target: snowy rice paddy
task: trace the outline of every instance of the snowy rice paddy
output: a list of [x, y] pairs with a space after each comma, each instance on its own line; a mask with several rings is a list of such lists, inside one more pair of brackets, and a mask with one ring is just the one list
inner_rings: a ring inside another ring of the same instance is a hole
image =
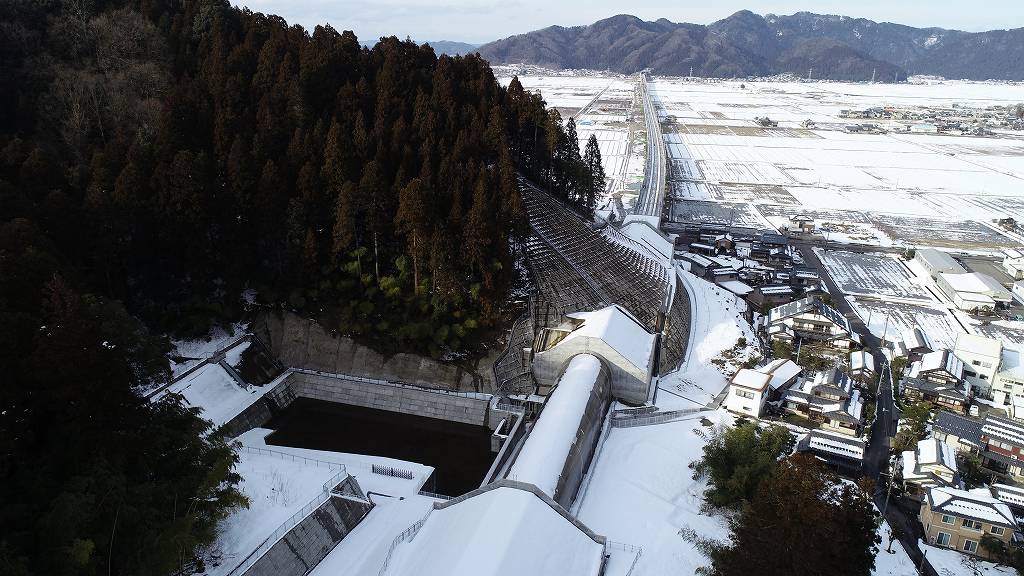
[[936, 346], [953, 349], [957, 335], [966, 331], [949, 310], [933, 306], [898, 303], [852, 298], [847, 298], [856, 313], [875, 336], [891, 341], [898, 339], [906, 341], [912, 334], [914, 328], [918, 327], [928, 335]]
[[[832, 239], [883, 245], [930, 245], [969, 248], [988, 248], [1021, 243], [991, 226], [992, 219], [1024, 216], [1024, 135], [1003, 135], [991, 138], [926, 134], [851, 134], [842, 129], [851, 121], [839, 117], [840, 110], [884, 106], [960, 106], [980, 108], [1024, 100], [1024, 87], [953, 82], [928, 85], [875, 85], [744, 82], [687, 82], [680, 79], [657, 78], [651, 91], [661, 110], [666, 143], [672, 164], [670, 189], [677, 202], [670, 219], [740, 224], [731, 217], [738, 202], [769, 218], [807, 213], [820, 220], [854, 225], [848, 230], [838, 230]], [[703, 206], [689, 207], [699, 201], [726, 204], [730, 209], [716, 213]], [[778, 122], [778, 127], [762, 127], [753, 119], [766, 116]], [[748, 226], [757, 221], [749, 216], [741, 221]], [[805, 120], [815, 124], [804, 128]]]
[[815, 252], [839, 290], [848, 295], [926, 301], [932, 300], [924, 288], [911, 282], [911, 275], [908, 269], [893, 257], [882, 254], [865, 254], [842, 251], [827, 251], [815, 248]]

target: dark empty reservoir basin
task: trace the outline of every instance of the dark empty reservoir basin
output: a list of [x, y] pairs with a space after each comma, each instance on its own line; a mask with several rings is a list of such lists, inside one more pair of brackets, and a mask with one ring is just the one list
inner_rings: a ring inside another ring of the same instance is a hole
[[490, 450], [490, 430], [486, 427], [299, 397], [267, 424], [275, 431], [266, 438], [267, 444], [389, 457], [425, 464], [435, 468], [434, 476], [423, 489], [450, 496], [460, 495], [479, 487], [495, 456]]

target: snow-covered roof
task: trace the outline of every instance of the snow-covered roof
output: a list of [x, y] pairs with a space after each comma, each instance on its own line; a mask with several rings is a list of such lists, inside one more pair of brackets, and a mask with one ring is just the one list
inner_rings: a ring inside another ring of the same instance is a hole
[[933, 487], [928, 490], [927, 497], [932, 511], [973, 519], [993, 524], [1014, 528], [1016, 524], [1013, 514], [1008, 505], [996, 498], [973, 492], [949, 487]]
[[787, 359], [776, 359], [765, 366], [758, 369], [758, 371], [771, 375], [770, 387], [774, 389], [778, 389], [798, 375], [802, 371], [801, 367], [791, 360]]
[[582, 337], [590, 337], [602, 340], [635, 366], [644, 371], [648, 371], [653, 360], [655, 337], [640, 322], [621, 306], [613, 305], [599, 310], [567, 314], [568, 317], [583, 321], [561, 341], [563, 342]]
[[717, 282], [718, 285], [735, 294], [741, 297], [744, 297], [750, 293], [753, 289], [752, 287], [738, 280], [728, 280]]
[[953, 270], [962, 271], [963, 269], [955, 259], [947, 253], [942, 251], [931, 248], [921, 248], [916, 251], [915, 256], [929, 265], [932, 269], [947, 270]]
[[513, 480], [533, 484], [553, 498], [567, 457], [573, 444], [592, 391], [601, 371], [601, 361], [591, 354], [580, 354], [572, 358], [544, 406], [507, 476]]
[[657, 223], [653, 226], [645, 220], [633, 220], [632, 215], [627, 217], [620, 231], [625, 235], [648, 250], [654, 255], [669, 260], [672, 258], [674, 250], [674, 244], [657, 229]]
[[1009, 504], [1024, 507], [1024, 488], [1010, 485], [997, 483], [990, 486], [996, 498]]
[[859, 460], [863, 459], [866, 446], [864, 441], [841, 434], [822, 430], [812, 430], [808, 435], [807, 441], [810, 448], [848, 458]]
[[604, 555], [604, 546], [574, 524], [545, 501], [529, 491], [506, 486], [500, 486], [432, 511], [413, 540], [398, 545], [384, 574], [392, 576], [514, 576], [525, 574], [532, 576], [561, 576], [565, 575], [596, 576], [600, 574]]
[[988, 275], [977, 273], [939, 273], [943, 280], [964, 300], [976, 301], [969, 294], [981, 295], [1000, 300], [1009, 300], [1011, 296], [1010, 292], [997, 281]]
[[1001, 342], [995, 339], [972, 334], [962, 333], [957, 336], [954, 349], [956, 353], [961, 353], [972, 354], [994, 358], [999, 358], [1002, 348]]
[[830, 306], [824, 303], [819, 299], [815, 297], [808, 297], [775, 307], [769, 312], [768, 321], [774, 323], [795, 316], [807, 313], [811, 313], [819, 315], [827, 319], [842, 328], [848, 332], [852, 332], [847, 318]]
[[1024, 425], [1020, 422], [1006, 418], [995, 416], [990, 413], [987, 413], [981, 428], [981, 434], [990, 437], [994, 437], [1004, 441], [1012, 442], [1020, 446], [1024, 446]]
[[758, 391], [765, 391], [771, 380], [771, 375], [763, 373], [753, 369], [742, 368], [734, 375], [730, 382], [733, 385]]
[[852, 352], [850, 356], [850, 362], [851, 370], [858, 371], [866, 370], [872, 372], [875, 370], [873, 356], [867, 352], [862, 350], [858, 351]]
[[777, 295], [792, 294], [793, 290], [791, 286], [785, 285], [766, 285], [758, 288], [762, 294], [769, 295]]
[[1006, 377], [1013, 379], [1024, 379], [1024, 358], [1020, 350], [1015, 348], [1004, 348], [1001, 353], [1001, 359], [999, 367], [999, 376]]
[[959, 379], [963, 377], [963, 362], [948, 350], [938, 350], [922, 355], [921, 360], [912, 363], [910, 377], [919, 377], [920, 374], [933, 371], [943, 371]]

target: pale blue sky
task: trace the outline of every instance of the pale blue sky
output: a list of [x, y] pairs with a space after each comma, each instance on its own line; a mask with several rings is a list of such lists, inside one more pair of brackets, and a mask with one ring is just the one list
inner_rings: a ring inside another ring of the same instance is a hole
[[309, 28], [326, 22], [340, 30], [353, 29], [363, 42], [370, 44], [383, 35], [409, 36], [419, 41], [444, 39], [480, 43], [556, 24], [566, 26], [587, 24], [615, 14], [629, 13], [650, 21], [663, 17], [675, 22], [708, 23], [725, 17], [740, 9], [748, 9], [758, 13], [790, 14], [801, 10], [829, 14], [839, 14], [918, 26], [934, 26], [972, 31], [1024, 27], [1024, 0], [859, 0], [855, 2], [831, 0], [776, 1], [766, 0], [684, 0], [662, 1], [649, 0], [615, 1], [607, 0], [571, 1], [549, 0], [231, 0], [257, 11], [278, 14], [289, 21]]

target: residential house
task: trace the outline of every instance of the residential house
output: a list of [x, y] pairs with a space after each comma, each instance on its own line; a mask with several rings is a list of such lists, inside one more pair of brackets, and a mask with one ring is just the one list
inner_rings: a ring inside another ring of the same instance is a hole
[[864, 383], [873, 382], [876, 376], [874, 359], [870, 352], [863, 350], [859, 350], [850, 353], [850, 376], [859, 382]]
[[791, 232], [802, 234], [812, 234], [815, 230], [815, 223], [813, 218], [804, 214], [798, 214], [790, 217], [788, 229]]
[[793, 335], [804, 340], [820, 344], [826, 347], [841, 350], [850, 350], [859, 342], [846, 317], [817, 298], [811, 297], [801, 299], [775, 308], [770, 311], [766, 320], [766, 328], [772, 337], [772, 327], [783, 326], [789, 328]]
[[761, 415], [766, 398], [766, 393], [772, 376], [753, 369], [743, 368], [736, 372], [730, 381], [728, 395], [725, 404], [726, 409], [732, 412], [757, 418]]
[[966, 391], [966, 386], [961, 384], [938, 383], [921, 378], [905, 377], [900, 381], [900, 388], [904, 397], [911, 400], [922, 400], [927, 401], [938, 407], [946, 408], [955, 412], [964, 413], [969, 403], [969, 397]]
[[732, 412], [757, 418], [763, 413], [764, 405], [767, 401], [778, 401], [782, 396], [784, 391], [795, 382], [802, 369], [795, 363], [787, 359], [777, 359], [762, 367], [749, 369], [745, 368], [739, 370], [730, 381], [725, 407]]
[[825, 430], [812, 430], [798, 440], [796, 448], [797, 452], [809, 452], [822, 459], [852, 476], [859, 476], [866, 447], [866, 442], [862, 439], [839, 433], [832, 432]]
[[932, 424], [932, 434], [934, 438], [938, 439], [958, 451], [966, 453], [979, 452], [983, 447], [981, 440], [981, 431], [984, 421], [945, 410], [939, 410]]
[[747, 301], [753, 309], [759, 311], [791, 302], [795, 296], [794, 289], [788, 285], [766, 285], [755, 287], [747, 297]]
[[964, 363], [957, 356], [948, 350], [937, 350], [923, 355], [920, 359], [911, 363], [909, 374], [910, 378], [918, 378], [937, 384], [958, 385], [963, 382]]
[[957, 466], [955, 452], [952, 446], [936, 438], [928, 438], [918, 442], [915, 450], [907, 450], [902, 453], [902, 476], [909, 495], [920, 498], [928, 488], [938, 486], [954, 486], [957, 479]]
[[989, 469], [1016, 477], [1024, 479], [1024, 423], [1012, 419], [996, 416], [989, 412], [984, 418], [981, 430], [980, 442], [983, 447], [981, 451], [982, 464]]
[[998, 499], [983, 493], [984, 489], [977, 491], [970, 491], [947, 487], [932, 487], [927, 490], [919, 515], [927, 542], [932, 545], [946, 547], [985, 558], [990, 558], [990, 553], [979, 545], [983, 536], [990, 535], [1008, 544], [1012, 541], [1018, 525], [1009, 506]]
[[844, 372], [838, 369], [832, 369], [828, 371], [816, 374], [814, 378], [795, 382], [782, 396], [783, 408], [787, 411], [820, 423], [823, 429], [852, 436], [859, 436], [862, 430], [862, 420], [863, 402], [859, 391], [855, 388], [853, 380]]
[[995, 377], [1000, 368], [1002, 345], [1000, 341], [992, 338], [971, 334], [958, 334], [953, 352], [955, 356], [963, 362], [963, 378], [972, 389], [975, 394], [988, 398], [992, 398], [992, 388]]
[[999, 366], [992, 383], [991, 395], [997, 405], [1015, 405], [1014, 399], [1024, 399], [1024, 353], [1016, 348], [1002, 348]]

